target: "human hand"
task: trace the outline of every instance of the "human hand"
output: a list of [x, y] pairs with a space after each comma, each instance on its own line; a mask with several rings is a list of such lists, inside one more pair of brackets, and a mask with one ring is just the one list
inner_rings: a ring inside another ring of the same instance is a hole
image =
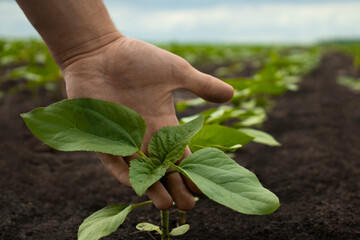
[[[143, 117], [147, 126], [142, 148], [143, 152], [147, 153], [147, 146], [152, 136], [160, 129], [165, 126], [179, 125], [175, 112], [172, 92], [176, 89], [184, 88], [189, 90], [206, 100], [214, 102], [224, 102], [232, 98], [233, 88], [218, 79], [202, 73], [193, 68], [189, 63], [180, 57], [147, 43], [120, 35], [117, 39], [102, 46], [98, 46], [91, 51], [73, 56], [67, 60], [60, 66], [66, 83], [66, 90], [69, 98], [76, 98], [89, 97], [119, 103], [133, 109]], [[170, 208], [173, 200], [180, 210], [189, 210], [194, 206], [195, 202], [190, 190], [194, 192], [200, 192], [197, 188], [189, 179], [183, 178], [177, 172], [166, 177], [166, 187], [158, 181], [149, 188], [146, 193], [157, 208], [162, 210]], [[107, 154], [97, 153], [108, 171], [121, 183], [130, 186], [130, 182], [128, 177], [130, 160], [137, 157], [136, 155], [124, 158]], [[184, 158], [192, 153], [186, 148]]]

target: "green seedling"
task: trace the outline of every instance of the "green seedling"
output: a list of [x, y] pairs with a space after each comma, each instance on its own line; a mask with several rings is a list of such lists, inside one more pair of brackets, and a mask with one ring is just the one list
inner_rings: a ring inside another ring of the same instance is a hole
[[[168, 218], [163, 215], [168, 213], [166, 211], [162, 211], [164, 212], [161, 212], [162, 222], [161, 228], [159, 226], [149, 223], [145, 222], [137, 224], [136, 228], [140, 231], [151, 232], [153, 232], [154, 231], [163, 236], [164, 239], [168, 238], [169, 237], [165, 236], [164, 237], [163, 230], [160, 229], [167, 229], [169, 227], [165, 225], [168, 224]], [[190, 229], [190, 225], [185, 223], [173, 229], [168, 233], [165, 233], [170, 236], [179, 236], [184, 234]]]
[[12, 40], [2, 41], [0, 40], [0, 70], [3, 66], [6, 69], [0, 77], [0, 86], [5, 83], [11, 87], [6, 89], [6, 93], [10, 93], [14, 94], [26, 90], [31, 91], [35, 97], [38, 93], [40, 87], [50, 91], [54, 91], [59, 90], [61, 75], [60, 70], [43, 42], [38, 40]]
[[[221, 105], [216, 108], [207, 109], [199, 114], [181, 119], [182, 122], [186, 122], [195, 117], [201, 115], [205, 117], [204, 125], [231, 125], [234, 130], [255, 137], [254, 142], [274, 146], [280, 145], [273, 137], [266, 133], [259, 130], [253, 129], [259, 127], [267, 120], [267, 114], [275, 105], [273, 97], [281, 94], [288, 90], [293, 91], [298, 90], [298, 83], [300, 79], [316, 66], [319, 59], [319, 48], [300, 48], [280, 46], [276, 47], [259, 47], [243, 46], [239, 49], [238, 46], [229, 46], [230, 51], [224, 51], [220, 54], [205, 47], [199, 48], [188, 48], [178, 46], [169, 49], [186, 58], [189, 52], [193, 53], [197, 51], [198, 55], [206, 58], [208, 62], [212, 62], [210, 56], [216, 56], [218, 62], [222, 65], [217, 68], [214, 73], [216, 76], [220, 77], [234, 88], [235, 92], [233, 97], [228, 105]], [[190, 100], [179, 102], [175, 105], [178, 111], [182, 111], [189, 107], [195, 107], [200, 105], [203, 110], [207, 103], [200, 98], [195, 98]], [[237, 73], [241, 73], [245, 62], [256, 68], [256, 72], [252, 76], [244, 77], [235, 77]], [[217, 136], [221, 136], [221, 131]], [[243, 146], [240, 143], [238, 147]]]
[[[200, 144], [193, 154], [183, 159], [179, 165], [174, 164], [182, 158], [186, 146], [197, 142], [193, 138], [199, 132], [208, 130], [206, 128], [202, 129], [204, 118], [201, 116], [179, 126], [170, 126], [162, 128], [153, 136], [148, 145], [148, 155], [145, 155], [141, 148], [146, 128], [145, 122], [138, 113], [119, 104], [92, 99], [83, 98], [81, 99], [64, 100], [43, 108], [39, 108], [27, 113], [21, 114], [26, 124], [36, 137], [51, 147], [64, 151], [92, 151], [121, 156], [129, 156], [137, 153], [141, 156], [130, 161], [129, 179], [134, 190], [140, 197], [154, 183], [164, 177], [169, 167], [192, 180], [202, 193], [214, 201], [238, 212], [246, 214], [263, 215], [271, 213], [279, 207], [279, 201], [275, 194], [263, 187], [255, 175], [238, 164], [219, 149], [228, 149], [231, 144], [224, 142], [215, 143], [208, 139], [209, 144], [205, 141]], [[117, 204], [106, 207], [89, 216], [81, 225], [78, 232], [78, 239], [85, 240], [99, 239], [112, 233], [124, 222], [126, 217], [132, 210], [153, 203], [148, 201], [137, 204]], [[175, 236], [186, 232], [190, 226], [184, 225], [169, 231], [168, 210], [161, 212], [161, 229], [148, 224], [137, 226], [143, 230], [153, 230], [161, 233], [162, 239], [169, 239], [170, 235]], [[248, 141], [253, 138], [245, 134], [235, 136], [240, 139], [242, 137]]]
[[[181, 210], [178, 210], [179, 216], [179, 223], [178, 221], [179, 226], [175, 228], [173, 228], [169, 234], [171, 235], [169, 236], [177, 236], [185, 234], [190, 228], [190, 224], [186, 224], [186, 212]], [[160, 227], [151, 223], [145, 222], [137, 224], [136, 228], [140, 231], [150, 232], [154, 232], [154, 231], [161, 235], [162, 235], [162, 230], [160, 229], [164, 229], [164, 227]], [[198, 197], [194, 197], [194, 198], [196, 202], [200, 199]], [[172, 204], [175, 205], [175, 203]]]
[[336, 81], [337, 81], [338, 84], [348, 87], [355, 90], [360, 90], [360, 78], [349, 77], [341, 76], [342, 77], [338, 77]]

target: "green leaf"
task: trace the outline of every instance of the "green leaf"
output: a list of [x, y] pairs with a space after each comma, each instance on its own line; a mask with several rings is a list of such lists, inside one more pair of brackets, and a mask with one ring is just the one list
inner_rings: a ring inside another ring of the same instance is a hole
[[159, 159], [162, 163], [166, 160], [171, 162], [175, 162], [180, 159], [183, 155], [185, 149], [191, 138], [201, 129], [204, 120], [205, 119], [201, 116], [193, 120], [184, 124], [177, 126], [171, 126], [165, 127], [159, 130], [152, 138], [148, 146], [149, 157]]
[[145, 222], [141, 223], [140, 223], [136, 225], [136, 228], [141, 231], [156, 231], [161, 234], [161, 230], [160, 230], [159, 226], [157, 226], [153, 224]]
[[276, 139], [266, 132], [255, 129], [247, 128], [240, 128], [239, 131], [243, 132], [248, 135], [254, 137], [253, 141], [259, 143], [271, 146], [281, 146], [281, 145]]
[[267, 117], [266, 113], [264, 109], [260, 107], [255, 107], [257, 108], [254, 108], [248, 112], [248, 116], [247, 117], [243, 117], [245, 118], [239, 122], [233, 124], [233, 127], [239, 126], [242, 127], [247, 127], [251, 126], [258, 125], [262, 124], [267, 118]]
[[231, 112], [233, 109], [232, 107], [226, 106], [220, 106], [214, 111], [205, 111], [208, 112], [203, 114], [207, 114], [210, 113], [207, 118], [206, 116], [205, 122], [207, 124], [219, 124], [225, 121], [230, 118], [231, 118]]
[[213, 148], [207, 148], [198, 151], [189, 156], [182, 161], [179, 166], [172, 165], [175, 169], [191, 179], [195, 184], [206, 196], [215, 201], [236, 211], [246, 214], [263, 215], [271, 213], [279, 207], [279, 201], [275, 194], [264, 188], [260, 183], [256, 176], [251, 172], [239, 165], [220, 150]]
[[160, 179], [161, 177], [165, 175], [166, 171], [169, 167], [169, 164], [166, 162], [162, 163], [157, 159], [151, 158], [145, 157], [147, 156], [143, 156], [136, 159], [131, 160], [130, 163], [129, 176], [130, 182], [132, 186], [136, 193], [140, 196], [154, 183]]
[[120, 225], [124, 222], [127, 216], [132, 210], [132, 205], [126, 204], [116, 204], [114, 205], [108, 206], [94, 213], [84, 220], [84, 222], [80, 225], [78, 233], [78, 240], [97, 240], [108, 235], [117, 230]]
[[250, 85], [251, 86], [253, 79], [245, 78], [234, 78], [236, 79], [225, 80], [223, 81], [230, 85], [236, 90], [243, 91], [241, 90], [248, 89]]
[[277, 95], [278, 95], [286, 91], [287, 89], [285, 85], [280, 85], [279, 83], [275, 83], [271, 82], [261, 81], [262, 82], [258, 82], [258, 84], [252, 86], [251, 91], [252, 95], [262, 94]]
[[44, 108], [39, 108], [27, 113], [21, 115], [29, 129], [33, 132], [34, 135], [46, 144], [56, 149], [64, 151], [92, 151], [124, 156], [131, 155], [140, 149], [145, 132], [146, 125], [141, 116], [134, 111], [120, 104], [93, 99], [85, 98], [61, 101]]
[[165, 175], [166, 171], [169, 167], [169, 162], [175, 162], [182, 157], [186, 146], [194, 134], [201, 128], [203, 121], [203, 117], [200, 117], [183, 125], [166, 127], [161, 129], [154, 135], [149, 144], [148, 148], [150, 157], [144, 156], [130, 161], [130, 165], [129, 176], [131, 184], [136, 193], [140, 196], [153, 184]]
[[191, 121], [199, 117], [199, 115], [192, 115], [192, 116], [180, 118], [182, 119], [178, 122], [181, 124], [183, 124]]
[[174, 228], [173, 228], [169, 234], [171, 235], [169, 236], [179, 236], [184, 234], [190, 229], [190, 225], [188, 224], [184, 224], [178, 227]]
[[355, 90], [360, 90], [360, 78], [346, 77], [342, 76], [337, 78], [337, 83], [344, 86], [351, 88]]
[[241, 147], [245, 144], [253, 140], [253, 137], [239, 131], [235, 129], [224, 126], [218, 125], [204, 125], [202, 129], [190, 140], [189, 146], [192, 152], [194, 152], [207, 147], [212, 147], [217, 148], [223, 151], [233, 151]]
[[201, 98], [195, 98], [193, 99], [177, 103], [176, 106], [176, 110], [181, 111], [186, 110], [188, 107], [193, 106], [198, 106], [206, 104], [206, 101]]

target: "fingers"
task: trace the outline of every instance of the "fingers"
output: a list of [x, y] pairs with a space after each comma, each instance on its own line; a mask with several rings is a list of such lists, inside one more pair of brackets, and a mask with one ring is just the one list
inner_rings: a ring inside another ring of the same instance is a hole
[[[123, 184], [131, 187], [131, 185], [128, 177], [129, 171], [129, 167], [125, 160], [122, 157], [110, 155], [109, 154], [97, 153], [98, 157], [100, 158], [103, 163], [105, 167], [119, 182]], [[153, 201], [153, 203], [158, 209], [163, 210], [170, 208], [172, 206], [173, 200], [169, 193], [165, 188], [160, 182], [156, 182], [146, 191], [146, 195]]]
[[127, 186], [131, 186], [128, 176], [129, 172], [129, 167], [122, 157], [110, 155], [109, 154], [97, 153], [98, 156], [109, 173], [111, 173], [120, 183], [125, 185]]
[[166, 183], [167, 189], [171, 195], [176, 205], [180, 210], [187, 211], [191, 209], [195, 206], [195, 201], [193, 196], [188, 189], [179, 173], [175, 173], [166, 177]]
[[[165, 182], [166, 188], [168, 192], [171, 196], [177, 207], [181, 210], [185, 211], [189, 210], [193, 208], [195, 204], [194, 197], [185, 183], [182, 177], [179, 173], [174, 173], [165, 177]], [[143, 145], [148, 145], [151, 137], [160, 129], [165, 126], [174, 126], [178, 125], [178, 121], [175, 115], [171, 114], [165, 118], [146, 118], [145, 120], [147, 124], [147, 131], [144, 138]], [[191, 154], [190, 150], [187, 147], [186, 156]], [[189, 185], [195, 187], [191, 188], [196, 190], [196, 187], [194, 184], [191, 185], [191, 181], [190, 181]], [[149, 198], [151, 196], [148, 194]]]
[[169, 209], [172, 205], [173, 201], [173, 199], [163, 185], [158, 181], [159, 182], [156, 182], [151, 186], [147, 189], [146, 194], [153, 202], [154, 206], [160, 210], [165, 210]]
[[231, 99], [234, 93], [233, 87], [220, 80], [207, 74], [205, 74], [191, 67], [191, 68], [187, 77], [183, 82], [184, 86], [183, 87], [188, 90], [192, 92], [205, 100], [212, 102], [220, 103], [225, 102]]
[[[156, 208], [163, 210], [167, 209], [171, 207], [173, 202], [174, 201], [177, 206], [180, 210], [187, 211], [193, 208], [195, 204], [195, 201], [191, 191], [195, 193], [202, 193], [191, 180], [183, 176], [178, 173], [174, 173], [166, 177], [165, 181], [166, 183], [166, 189], [160, 181], [155, 183], [146, 191], [146, 195], [152, 200]], [[121, 183], [128, 186], [131, 186], [128, 176], [129, 172], [129, 167], [128, 162], [137, 157], [135, 155], [124, 158], [107, 154], [98, 153], [99, 157], [108, 171]], [[192, 153], [188, 147], [185, 150], [183, 158], [188, 156]]]
[[[188, 178], [178, 173], [174, 173], [166, 177], [166, 185], [169, 192], [173, 198], [177, 206], [180, 210], [187, 211], [193, 208], [195, 204], [195, 200], [191, 192], [195, 193], [200, 194], [201, 192], [195, 184]], [[191, 155], [191, 151], [187, 146], [184, 153], [183, 159], [188, 156]], [[180, 160], [178, 163], [182, 162]]]
[[[191, 191], [192, 192], [196, 194], [201, 194], [201, 190], [188, 178], [182, 175], [181, 175], [183, 179], [187, 186]], [[188, 146], [187, 146], [184, 153], [183, 159], [192, 154], [191, 153], [191, 152]], [[181, 161], [182, 160], [178, 161], [181, 162]]]

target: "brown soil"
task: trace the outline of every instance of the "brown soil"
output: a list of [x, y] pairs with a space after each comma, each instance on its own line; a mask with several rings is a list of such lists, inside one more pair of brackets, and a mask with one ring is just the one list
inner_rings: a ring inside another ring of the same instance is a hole
[[[338, 74], [352, 71], [350, 59], [338, 54], [324, 56], [320, 65], [300, 84], [301, 90], [297, 92], [289, 92], [278, 98], [278, 102], [263, 129], [272, 134], [282, 143], [282, 147], [273, 148], [256, 144], [250, 144], [236, 154], [236, 161], [256, 173], [263, 185], [277, 194], [281, 202], [279, 210], [269, 216], [249, 216], [240, 214], [219, 205], [202, 196], [194, 209], [186, 215], [192, 229], [185, 235], [177, 239], [302, 239], [360, 239], [360, 93], [335, 84], [335, 79]], [[92, 153], [65, 153], [52, 150], [35, 139], [25, 126], [18, 114], [40, 106], [45, 106], [59, 99], [44, 92], [35, 100], [30, 93], [24, 93], [5, 97], [0, 104], [0, 240], [27, 239], [76, 239], [77, 229], [83, 219], [95, 211], [109, 204], [116, 203], [136, 203], [141, 201], [132, 190], [117, 183], [107, 172]], [[151, 236], [146, 233], [138, 232], [135, 227], [137, 223], [147, 221], [158, 224], [159, 220], [158, 212], [152, 205], [134, 211], [116, 233], [104, 239], [145, 239], [158, 238], [155, 234]], [[171, 213], [171, 224], [175, 226], [177, 215], [175, 209]]]

